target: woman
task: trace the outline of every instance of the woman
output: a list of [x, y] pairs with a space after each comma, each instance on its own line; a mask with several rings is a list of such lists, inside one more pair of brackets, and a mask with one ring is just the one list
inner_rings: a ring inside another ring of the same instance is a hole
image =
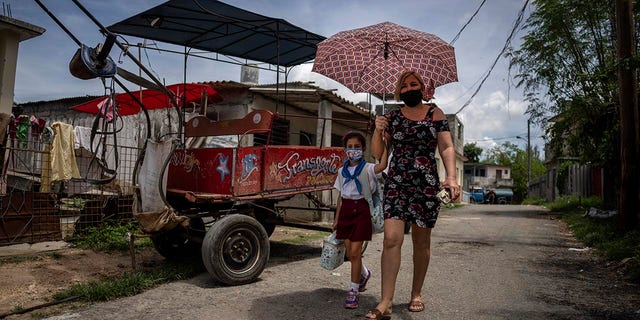
[[[412, 223], [413, 261], [413, 280], [408, 309], [413, 312], [423, 311], [425, 307], [422, 298], [422, 289], [430, 258], [430, 245], [431, 231], [435, 224], [440, 208], [440, 204], [436, 197], [441, 186], [449, 191], [453, 200], [460, 196], [460, 188], [457, 182], [455, 172], [455, 152], [446, 118], [442, 110], [433, 104], [423, 104], [423, 98], [430, 99], [433, 93], [433, 88], [429, 91], [421, 77], [414, 71], [404, 71], [396, 82], [395, 99], [404, 101], [404, 106], [383, 116], [378, 116], [372, 140], [372, 154], [379, 159], [386, 147], [393, 151], [384, 188], [384, 206], [385, 216], [383, 249], [381, 261], [382, 281], [382, 294], [380, 303], [365, 316], [369, 319], [381, 319], [391, 313], [396, 281], [400, 264], [405, 222]], [[446, 172], [444, 182], [440, 185], [435, 157], [436, 147], [440, 153]]]

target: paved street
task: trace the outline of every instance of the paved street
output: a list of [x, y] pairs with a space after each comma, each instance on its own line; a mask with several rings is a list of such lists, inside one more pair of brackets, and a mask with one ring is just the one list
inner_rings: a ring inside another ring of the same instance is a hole
[[[640, 319], [639, 287], [612, 281], [608, 270], [595, 264], [591, 252], [578, 250], [583, 246], [573, 240], [559, 221], [539, 207], [507, 205], [470, 205], [462, 208], [443, 211], [433, 234], [431, 263], [424, 290], [426, 310], [420, 314], [407, 311], [411, 277], [411, 248], [410, 235], [406, 236], [392, 319]], [[332, 272], [319, 268], [320, 241], [309, 246], [300, 246], [300, 253], [292, 257], [278, 256], [277, 247], [272, 249], [273, 258], [258, 282], [244, 286], [224, 287], [209, 280], [207, 273], [186, 281], [170, 283], [136, 296], [90, 306], [52, 319], [261, 319], [363, 319], [367, 310], [375, 306], [380, 292], [379, 261], [383, 235], [375, 235], [363, 258], [374, 274], [367, 291], [361, 294], [360, 307], [354, 310], [343, 309], [342, 305], [348, 283], [349, 265], [345, 264]]]

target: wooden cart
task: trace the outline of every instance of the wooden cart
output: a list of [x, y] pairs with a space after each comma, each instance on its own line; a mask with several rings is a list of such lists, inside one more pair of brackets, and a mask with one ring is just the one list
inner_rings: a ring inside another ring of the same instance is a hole
[[[189, 217], [189, 228], [179, 227], [151, 236], [159, 253], [168, 258], [180, 258], [200, 251], [205, 266], [214, 279], [227, 285], [236, 285], [250, 282], [256, 279], [265, 268], [269, 255], [269, 238], [277, 225], [284, 223], [283, 215], [275, 205], [280, 201], [287, 200], [298, 194], [306, 194], [313, 198], [316, 192], [331, 189], [344, 160], [344, 148], [327, 147], [267, 145], [263, 146], [183, 149], [174, 152], [168, 165], [167, 200], [176, 210]], [[243, 138], [250, 134], [270, 134], [273, 120], [277, 115], [266, 110], [255, 110], [241, 119], [221, 121], [213, 121], [203, 116], [192, 118], [184, 125], [185, 138], [227, 135], [237, 135]]]

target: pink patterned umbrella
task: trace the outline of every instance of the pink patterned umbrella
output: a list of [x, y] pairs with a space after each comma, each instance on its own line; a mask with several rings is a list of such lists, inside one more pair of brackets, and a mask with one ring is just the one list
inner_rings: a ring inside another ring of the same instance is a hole
[[[444, 84], [457, 81], [457, 72], [454, 49], [451, 45], [435, 35], [408, 28], [389, 22], [383, 22], [376, 25], [340, 32], [319, 43], [312, 71], [322, 74], [339, 82], [354, 92], [364, 92], [380, 94], [385, 94], [394, 92], [395, 82], [400, 73], [406, 70], [412, 70], [418, 72], [429, 87], [427, 91], [432, 97], [434, 88]], [[432, 98], [425, 95], [425, 99]]]

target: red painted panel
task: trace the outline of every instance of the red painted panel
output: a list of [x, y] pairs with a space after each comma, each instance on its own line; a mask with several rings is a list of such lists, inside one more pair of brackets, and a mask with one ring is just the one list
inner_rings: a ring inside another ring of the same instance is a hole
[[168, 173], [167, 188], [184, 190], [196, 192], [226, 194], [231, 194], [231, 190], [233, 174], [233, 148], [209, 148], [201, 149], [176, 150], [168, 167]]
[[264, 183], [264, 189], [268, 191], [281, 190], [311, 186], [316, 186], [333, 185], [335, 178], [342, 166], [345, 156], [343, 148], [324, 148], [300, 146], [269, 146], [266, 150], [264, 158], [264, 166], [265, 170]]
[[236, 167], [235, 176], [234, 195], [245, 195], [259, 193], [262, 189], [261, 183], [263, 171], [262, 164], [264, 147], [244, 147], [242, 148], [238, 148], [235, 169]]

